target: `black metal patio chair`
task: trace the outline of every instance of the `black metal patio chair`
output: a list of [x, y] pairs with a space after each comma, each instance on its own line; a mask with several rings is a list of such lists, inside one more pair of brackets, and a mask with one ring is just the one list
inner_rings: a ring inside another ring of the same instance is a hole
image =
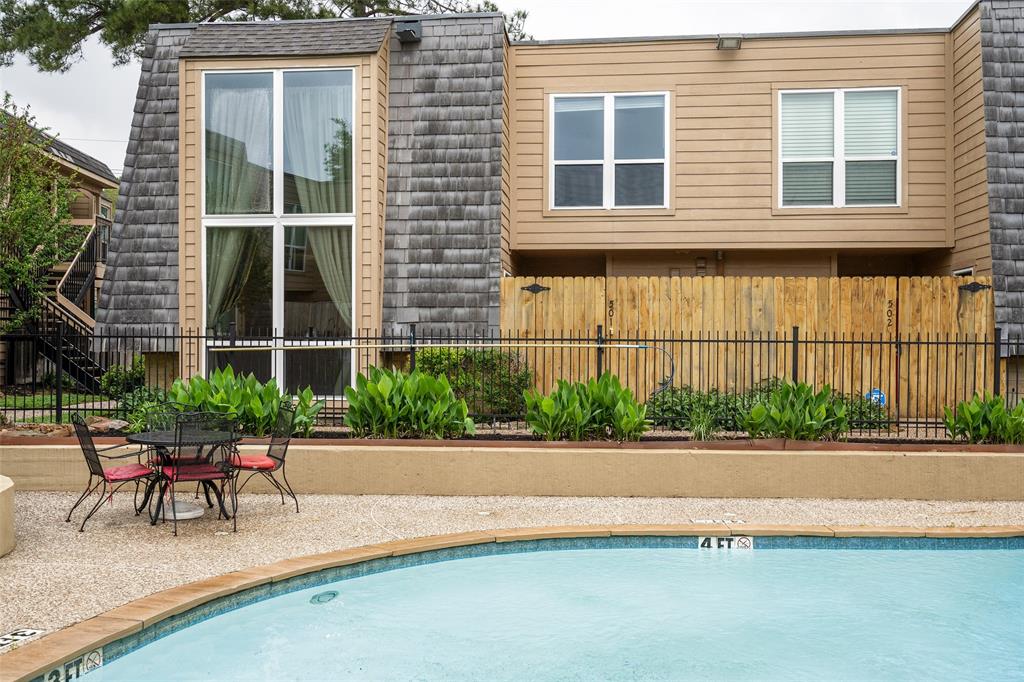
[[[72, 507], [66, 518], [66, 522], [70, 522], [74, 510], [93, 492], [100, 490], [99, 498], [82, 521], [79, 531], [84, 532], [85, 524], [98, 510], [105, 499], [110, 498], [127, 483], [135, 483], [134, 507], [137, 516], [145, 505], [145, 501], [140, 505], [138, 498], [140, 483], [150, 483], [157, 474], [151, 467], [142, 464], [141, 458], [148, 450], [142, 449], [118, 455], [103, 454], [112, 450], [123, 449], [124, 445], [115, 445], [107, 448], [97, 449], [91, 433], [82, 416], [76, 412], [72, 417], [73, 426], [89, 470], [89, 479], [85, 490]], [[104, 468], [100, 459], [118, 460], [136, 458], [136, 462], [112, 467]]]
[[[261, 475], [281, 494], [282, 504], [285, 504], [285, 494], [292, 498], [295, 503], [297, 514], [300, 508], [297, 497], [287, 479], [285, 469], [285, 460], [292, 435], [295, 412], [291, 407], [281, 405], [271, 436], [266, 455], [237, 455], [232, 458], [232, 466], [240, 472], [249, 473], [237, 488], [237, 492], [241, 492], [247, 482], [255, 475]], [[280, 472], [280, 481], [275, 476], [275, 472]]]

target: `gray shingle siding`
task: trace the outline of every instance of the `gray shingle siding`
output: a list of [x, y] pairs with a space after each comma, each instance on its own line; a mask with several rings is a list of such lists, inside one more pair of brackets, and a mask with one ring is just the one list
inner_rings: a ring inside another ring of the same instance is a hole
[[996, 317], [996, 323], [1012, 338], [1024, 338], [1024, 0], [986, 0], [980, 4], [981, 20], [982, 69], [984, 93], [990, 226]]
[[102, 334], [126, 329], [157, 332], [176, 330], [178, 320], [178, 55], [193, 29], [175, 28], [151, 31], [143, 57], [139, 86], [109, 248], [107, 268], [97, 312], [97, 331]]
[[392, 37], [389, 82], [388, 181], [386, 210], [383, 319], [387, 329], [405, 329], [409, 323], [417, 323], [420, 329], [456, 327], [469, 332], [496, 329], [499, 323], [499, 281], [501, 274], [501, 235], [500, 216], [503, 52], [506, 40], [501, 16], [424, 19], [422, 42], [405, 44]]

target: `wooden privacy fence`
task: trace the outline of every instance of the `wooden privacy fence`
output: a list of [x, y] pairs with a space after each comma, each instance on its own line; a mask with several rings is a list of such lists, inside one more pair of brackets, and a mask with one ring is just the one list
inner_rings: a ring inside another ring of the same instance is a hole
[[[595, 337], [599, 334], [608, 347], [602, 354], [601, 368], [625, 376], [638, 396], [645, 397], [665, 382], [731, 392], [743, 391], [771, 378], [796, 378], [820, 386], [827, 383], [845, 393], [863, 395], [875, 390], [885, 395], [888, 408], [905, 416], [937, 417], [942, 406], [994, 387], [995, 361], [993, 303], [989, 278], [925, 277], [672, 277], [546, 278], [503, 278], [501, 286], [501, 333], [525, 339]], [[554, 347], [533, 353], [538, 387], [546, 390], [556, 379], [596, 373], [597, 353], [572, 354], [573, 366], [566, 365], [568, 354]]]

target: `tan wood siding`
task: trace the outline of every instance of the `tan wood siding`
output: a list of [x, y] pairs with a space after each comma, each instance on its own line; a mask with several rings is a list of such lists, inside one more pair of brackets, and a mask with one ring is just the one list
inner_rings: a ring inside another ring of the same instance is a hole
[[387, 40], [383, 52], [352, 57], [330, 57], [214, 60], [180, 60], [179, 74], [182, 121], [180, 129], [179, 272], [179, 318], [181, 326], [187, 329], [196, 329], [202, 326], [203, 303], [201, 299], [200, 234], [201, 135], [200, 104], [201, 75], [203, 71], [221, 69], [315, 67], [354, 67], [357, 135], [355, 186], [356, 208], [355, 269], [357, 286], [354, 292], [355, 328], [378, 329], [380, 324], [383, 250], [383, 229], [386, 176], [387, 96]]
[[[946, 35], [936, 34], [814, 37], [746, 40], [739, 51], [718, 51], [710, 40], [574, 45], [517, 45], [512, 48], [515, 75], [512, 92], [512, 249], [522, 252], [559, 249], [592, 249], [596, 250], [706, 248], [740, 249], [939, 248], [951, 246], [947, 228], [946, 97]], [[903, 87], [903, 206], [893, 209], [780, 209], [773, 207], [775, 158], [773, 91], [786, 88], [897, 86]], [[653, 210], [566, 211], [547, 209], [547, 96], [554, 93], [651, 91], [666, 90], [670, 93], [670, 209]]]
[[982, 85], [982, 72], [981, 33], [979, 12], [977, 8], [951, 32], [953, 56], [950, 76], [952, 92], [951, 139], [953, 174], [953, 202], [954, 247], [949, 263], [950, 270], [974, 266], [976, 275], [989, 275], [992, 271], [992, 261], [989, 230], [988, 197], [984, 108]]

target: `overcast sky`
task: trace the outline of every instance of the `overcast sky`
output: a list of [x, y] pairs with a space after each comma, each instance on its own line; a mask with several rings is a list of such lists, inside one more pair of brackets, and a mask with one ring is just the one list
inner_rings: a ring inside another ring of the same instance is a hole
[[[656, 35], [704, 34], [888, 28], [947, 28], [970, 6], [972, 0], [789, 0], [635, 0], [625, 3], [621, 0], [498, 0], [497, 4], [506, 11], [519, 8], [529, 11], [526, 29], [538, 39]], [[115, 69], [108, 50], [93, 40], [85, 49], [82, 61], [65, 74], [39, 74], [21, 58], [10, 68], [0, 68], [0, 91], [9, 91], [19, 105], [30, 104], [37, 120], [70, 144], [106, 162], [118, 175], [122, 167], [131, 122], [139, 70], [137, 63]]]

